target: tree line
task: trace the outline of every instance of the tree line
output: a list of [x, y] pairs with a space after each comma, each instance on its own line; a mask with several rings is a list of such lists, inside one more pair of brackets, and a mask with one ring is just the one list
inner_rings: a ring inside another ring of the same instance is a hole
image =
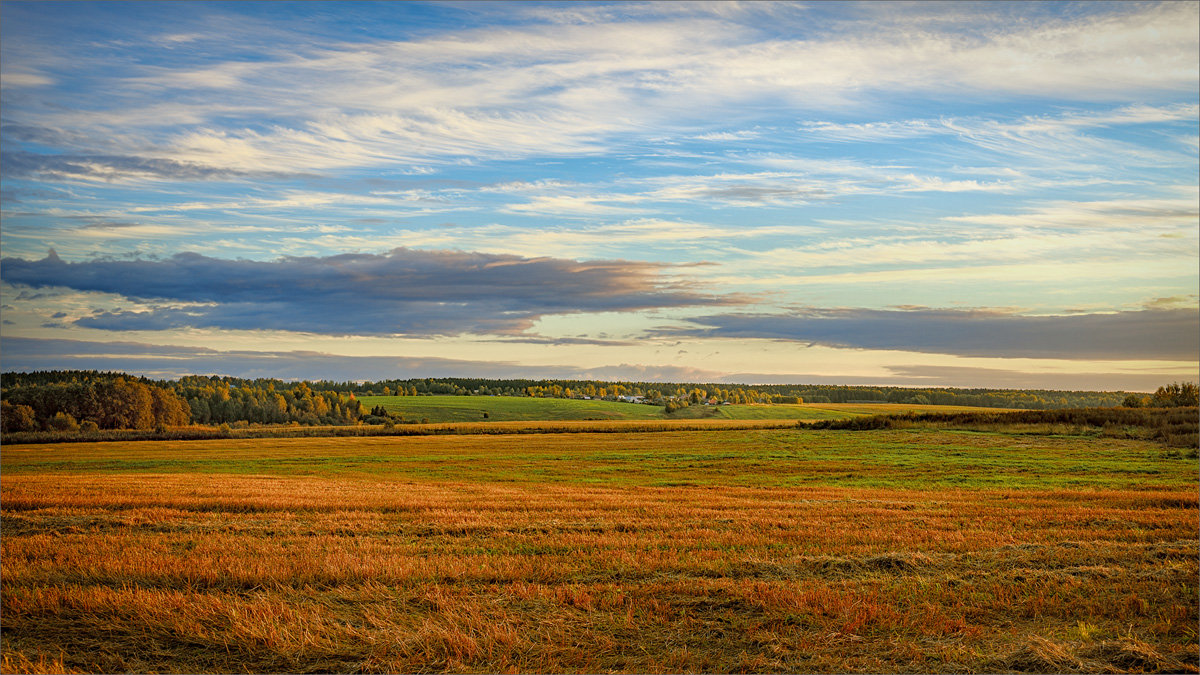
[[122, 373], [90, 371], [41, 371], [30, 373], [6, 373], [0, 376], [0, 415], [4, 431], [122, 429], [152, 429], [190, 424], [217, 425], [281, 424], [344, 425], [373, 420], [357, 398], [366, 395], [420, 395], [501, 396], [630, 400], [664, 406], [669, 411], [691, 405], [738, 404], [879, 402], [1035, 409], [1110, 407], [1162, 407], [1196, 405], [1197, 387], [1191, 383], [1166, 385], [1150, 396], [1120, 392], [876, 387], [825, 385], [760, 385], [463, 378], [427, 378], [393, 379], [370, 382], [333, 381], [297, 382], [264, 378], [250, 379], [221, 376], [186, 376], [176, 380], [154, 380]]
[[220, 425], [271, 424], [336, 425], [357, 423], [363, 416], [362, 404], [351, 395], [317, 388], [307, 382], [289, 382], [218, 377], [188, 376], [176, 381], [158, 381], [115, 373], [88, 371], [41, 371], [33, 373], [7, 373], [0, 377], [0, 418], [5, 432], [47, 430], [154, 429], [191, 424]]
[[661, 405], [673, 402], [678, 406], [707, 402], [739, 404], [794, 403], [840, 403], [866, 401], [908, 404], [954, 405], [1024, 409], [1045, 409], [1120, 406], [1128, 392], [1029, 390], [1009, 390], [978, 388], [918, 388], [839, 385], [753, 385], [718, 383], [673, 383], [626, 381], [599, 381], [460, 378], [413, 378], [383, 380], [372, 382], [320, 382], [313, 385], [361, 395], [479, 395], [617, 399], [622, 396], [638, 396]]
[[363, 416], [362, 404], [351, 394], [322, 388], [309, 382], [290, 383], [274, 380], [246, 380], [235, 378], [187, 376], [176, 382], [166, 382], [189, 406], [192, 421], [199, 424], [245, 423], [266, 424], [298, 423], [304, 425], [330, 425], [353, 424]]
[[[966, 411], [889, 414], [800, 423], [800, 428], [850, 430], [901, 429], [926, 425], [934, 427], [987, 430], [1014, 430], [1020, 425], [1042, 425], [1051, 428], [1053, 432], [1077, 435], [1099, 435], [1111, 438], [1131, 438], [1157, 441], [1169, 447], [1190, 448], [1188, 453], [1174, 453], [1167, 456], [1196, 458], [1200, 432], [1200, 421], [1194, 397], [1181, 399], [1183, 405], [1172, 405], [1160, 398], [1162, 405], [1072, 409], [1006, 411]], [[1160, 392], [1183, 389], [1186, 385], [1178, 387], [1171, 386], [1160, 388]]]
[[10, 383], [6, 374], [0, 406], [0, 418], [5, 432], [46, 429], [63, 431], [109, 429], [152, 429], [187, 424], [192, 416], [186, 402], [169, 389], [136, 379], [81, 372], [78, 376], [56, 380], [48, 380], [38, 384]]
[[1200, 406], [1200, 390], [1195, 383], [1173, 383], [1168, 385], [1159, 387], [1152, 396], [1144, 396], [1136, 394], [1129, 394], [1122, 403], [1123, 407], [1134, 408], [1151, 407], [1158, 408]]

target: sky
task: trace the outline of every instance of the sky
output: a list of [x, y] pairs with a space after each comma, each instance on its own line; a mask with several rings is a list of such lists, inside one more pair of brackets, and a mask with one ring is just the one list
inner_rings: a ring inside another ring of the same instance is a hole
[[1145, 391], [1172, 381], [1196, 381], [1200, 365], [1200, 3], [845, 3], [1, 2], [0, 18], [0, 369], [95, 368], [171, 378], [189, 373], [336, 380], [461, 376]]

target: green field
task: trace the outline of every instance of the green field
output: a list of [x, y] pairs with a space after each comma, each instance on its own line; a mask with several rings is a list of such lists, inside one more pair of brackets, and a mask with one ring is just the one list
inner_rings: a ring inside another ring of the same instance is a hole
[[1127, 489], [1170, 489], [1187, 483], [1195, 474], [1194, 462], [1166, 457], [1163, 447], [1139, 441], [1099, 438], [1012, 436], [1002, 434], [911, 429], [858, 432], [783, 430], [664, 431], [627, 433], [345, 438], [250, 439], [178, 441], [110, 442], [5, 446], [3, 466], [5, 474], [222, 474], [331, 477], [394, 481], [431, 480], [461, 483], [585, 484], [624, 487], [699, 486], [788, 487], [1057, 489], [1062, 488]]
[[485, 396], [363, 396], [359, 398], [366, 410], [381, 405], [391, 413], [402, 416], [407, 421], [427, 420], [431, 423], [452, 422], [477, 422], [485, 419], [497, 421], [585, 420], [646, 420], [663, 418], [663, 408], [648, 405], [597, 400]]
[[996, 410], [953, 406], [890, 404], [809, 404], [688, 406], [668, 415], [663, 407], [614, 401], [519, 397], [461, 396], [361, 396], [360, 400], [367, 410], [379, 405], [409, 422], [426, 420], [431, 423], [494, 421], [617, 420], [700, 419], [706, 418], [744, 420], [768, 419], [823, 420], [865, 415], [928, 411]]
[[677, 411], [668, 417], [685, 417], [691, 414], [701, 417], [712, 417], [743, 420], [760, 419], [790, 419], [811, 421], [829, 419], [840, 419], [864, 415], [896, 414], [928, 412], [995, 411], [1004, 409], [961, 406], [877, 403], [807, 403], [793, 404], [706, 406], [694, 406]]

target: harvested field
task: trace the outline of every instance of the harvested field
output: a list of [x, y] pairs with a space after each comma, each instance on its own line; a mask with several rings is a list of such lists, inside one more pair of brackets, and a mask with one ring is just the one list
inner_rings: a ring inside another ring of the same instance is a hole
[[909, 672], [1197, 672], [1197, 465], [1144, 441], [928, 431], [709, 430], [633, 433], [238, 440], [5, 446], [3, 456], [2, 659], [5, 672], [85, 671], [640, 672]]

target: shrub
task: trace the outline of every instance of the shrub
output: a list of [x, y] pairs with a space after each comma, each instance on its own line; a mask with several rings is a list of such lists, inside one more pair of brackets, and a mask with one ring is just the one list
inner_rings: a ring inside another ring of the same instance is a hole
[[4, 400], [0, 405], [0, 422], [4, 433], [37, 430], [36, 413], [31, 406], [19, 404], [13, 405]]
[[81, 428], [73, 416], [67, 413], [57, 412], [47, 423], [48, 428], [57, 431], [77, 431]]
[[1130, 394], [1124, 398], [1122, 405], [1123, 407], [1132, 408], [1139, 408], [1143, 407], [1143, 397], [1136, 394]]
[[1195, 383], [1175, 383], [1159, 388], [1151, 399], [1150, 405], [1157, 407], [1172, 407], [1197, 406], [1200, 402], [1200, 390]]
[[916, 414], [884, 415], [820, 421], [811, 423], [798, 423], [797, 427], [813, 429], [858, 430], [907, 428], [917, 424], [940, 427], [1000, 430], [1027, 429], [1032, 425], [1039, 426], [1039, 433], [1067, 435], [1084, 435], [1102, 433], [1108, 437], [1145, 438], [1155, 440], [1171, 447], [1192, 447], [1196, 445], [1200, 426], [1200, 416], [1196, 407], [1144, 408], [1115, 407], [1072, 409], [1032, 410], [1009, 412], [935, 412]]

